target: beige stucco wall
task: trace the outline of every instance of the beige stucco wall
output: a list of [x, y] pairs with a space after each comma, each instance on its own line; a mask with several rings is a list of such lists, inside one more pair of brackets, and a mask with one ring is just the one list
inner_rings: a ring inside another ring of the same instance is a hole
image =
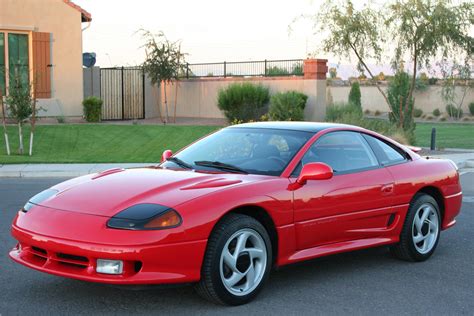
[[[430, 113], [434, 110], [438, 108], [441, 112], [445, 112], [445, 103], [441, 97], [441, 93], [442, 87], [438, 86], [428, 86], [426, 90], [422, 92], [416, 91], [414, 92], [415, 104], [416, 107], [422, 109], [424, 113]], [[381, 112], [388, 112], [389, 110], [383, 97], [376, 87], [370, 86], [361, 86], [361, 100], [363, 109], [373, 111], [377, 110]], [[330, 89], [334, 102], [347, 102], [350, 87], [334, 87], [332, 86], [327, 88]], [[463, 110], [466, 114], [469, 112], [468, 107], [469, 102], [474, 102], [474, 89], [470, 89], [465, 97], [463, 105]], [[456, 88], [457, 96], [456, 100], [461, 100], [461, 87]], [[385, 91], [386, 87], [382, 87]]]
[[[315, 121], [323, 120], [325, 113], [325, 98], [326, 80], [303, 79], [302, 77], [288, 77], [286, 78], [237, 78], [205, 79], [183, 80], [179, 84], [176, 114], [179, 117], [221, 118], [224, 118], [223, 113], [218, 109], [217, 102], [218, 91], [232, 83], [248, 81], [257, 84], [261, 84], [269, 88], [271, 94], [293, 90], [299, 91], [309, 96], [305, 110], [305, 119]], [[163, 93], [162, 89], [153, 88], [148, 84], [146, 88], [146, 109], [147, 117], [154, 117], [158, 116], [157, 105], [156, 99], [159, 98], [163, 113], [165, 113], [162, 103]], [[175, 86], [167, 86], [167, 93], [169, 105], [170, 115], [173, 116], [175, 95]]]
[[[46, 110], [38, 114], [42, 116], [82, 116], [82, 110], [83, 86], [81, 13], [61, 0], [0, 0], [0, 30], [17, 30], [30, 32], [30, 48], [31, 46], [31, 32], [52, 32], [51, 55], [52, 62], [51, 99], [39, 99], [39, 105]], [[30, 61], [30, 68], [33, 66]]]

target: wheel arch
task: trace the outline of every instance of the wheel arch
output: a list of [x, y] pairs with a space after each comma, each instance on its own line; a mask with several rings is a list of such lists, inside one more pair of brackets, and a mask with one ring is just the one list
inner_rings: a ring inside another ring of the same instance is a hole
[[434, 198], [439, 206], [441, 218], [441, 222], [443, 221], [445, 212], [445, 207], [444, 198], [441, 192], [437, 187], [431, 186], [426, 186], [417, 191], [418, 192], [414, 195], [421, 194], [426, 194]]
[[214, 226], [211, 233], [212, 234], [214, 230], [217, 226], [221, 220], [230, 214], [241, 214], [249, 216], [253, 218], [262, 224], [266, 230], [270, 238], [272, 249], [272, 263], [275, 264], [278, 254], [278, 235], [275, 224], [272, 218], [266, 209], [258, 205], [248, 204], [250, 205], [243, 205], [232, 208], [228, 212], [224, 213]]

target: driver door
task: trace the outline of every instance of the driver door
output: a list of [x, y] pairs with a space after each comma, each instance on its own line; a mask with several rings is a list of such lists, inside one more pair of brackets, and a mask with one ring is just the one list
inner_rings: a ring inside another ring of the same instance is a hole
[[[304, 163], [315, 162], [323, 162], [333, 167], [334, 175], [331, 179], [310, 181], [300, 188], [294, 191], [294, 217], [298, 250], [305, 249], [333, 243], [374, 237], [378, 236], [380, 230], [387, 226], [391, 212], [390, 207], [393, 202], [393, 180], [391, 174], [383, 167], [379, 163], [376, 157], [366, 140], [357, 132], [339, 131], [325, 134], [307, 151], [300, 164], [299, 170]], [[296, 171], [293, 175], [297, 176], [300, 171]]]

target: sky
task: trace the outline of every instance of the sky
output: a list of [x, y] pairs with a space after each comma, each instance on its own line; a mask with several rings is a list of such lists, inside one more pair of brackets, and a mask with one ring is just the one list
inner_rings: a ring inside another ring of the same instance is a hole
[[[355, 68], [356, 60], [342, 60], [321, 51], [319, 47], [322, 36], [314, 31], [311, 19], [300, 17], [304, 15], [315, 15], [325, 0], [168, 0], [73, 0], [79, 5], [92, 14], [92, 21], [89, 28], [87, 23], [83, 23], [83, 51], [97, 53], [97, 66], [106, 67], [140, 65], [144, 59], [143, 39], [139, 30], [144, 29], [156, 33], [163, 31], [169, 40], [182, 42], [182, 52], [187, 53], [186, 61], [190, 63], [206, 63], [210, 62], [291, 59], [304, 59], [310, 54], [317, 58], [328, 58], [330, 67], [337, 67], [339, 76], [345, 79], [351, 76], [358, 76], [359, 72]], [[370, 69], [377, 74], [382, 71], [386, 74], [392, 73], [388, 61], [386, 65], [375, 65], [369, 61]], [[354, 1], [356, 7], [362, 7], [368, 0]], [[385, 0], [371, 0], [372, 3], [381, 4]]]
[[[170, 40], [182, 40], [182, 50], [188, 54], [187, 59], [189, 63], [206, 62], [237, 61], [275, 59], [293, 59], [306, 58], [307, 54], [315, 51], [318, 38], [313, 35], [311, 20], [299, 19], [296, 23], [292, 23], [300, 14], [313, 14], [323, 1], [315, 0], [243, 0], [235, 1], [223, 0], [219, 1], [207, 0], [192, 1], [176, 0], [168, 1], [136, 0], [132, 1], [118, 0], [75, 0], [75, 2], [92, 14], [93, 20], [89, 28], [83, 31], [83, 52], [96, 52], [98, 65], [106, 67], [110, 66], [135, 65], [142, 63], [144, 57], [143, 40], [137, 30], [144, 29], [154, 32], [163, 31]], [[324, 54], [316, 53], [318, 58], [329, 57]], [[288, 31], [291, 23], [293, 30]], [[83, 23], [84, 28], [88, 23]]]

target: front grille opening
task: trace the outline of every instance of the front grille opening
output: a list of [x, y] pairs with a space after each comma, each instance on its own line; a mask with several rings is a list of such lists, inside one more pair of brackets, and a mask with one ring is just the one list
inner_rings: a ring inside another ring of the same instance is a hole
[[45, 257], [32, 253], [31, 254], [32, 257], [30, 257], [33, 263], [40, 266], [46, 263], [47, 259]]
[[44, 249], [37, 247], [33, 246], [30, 248], [34, 251], [44, 255], [47, 255], [46, 249], [45, 251]]
[[86, 269], [87, 267], [86, 265], [73, 263], [69, 262], [58, 261], [59, 264], [75, 268]]
[[142, 262], [138, 261], [137, 260], [134, 264], [134, 268], [135, 272], [139, 272], [141, 270], [142, 266]]
[[87, 263], [89, 261], [86, 257], [74, 255], [67, 254], [61, 253], [57, 253], [57, 257], [61, 259], [77, 261], [83, 262]]

